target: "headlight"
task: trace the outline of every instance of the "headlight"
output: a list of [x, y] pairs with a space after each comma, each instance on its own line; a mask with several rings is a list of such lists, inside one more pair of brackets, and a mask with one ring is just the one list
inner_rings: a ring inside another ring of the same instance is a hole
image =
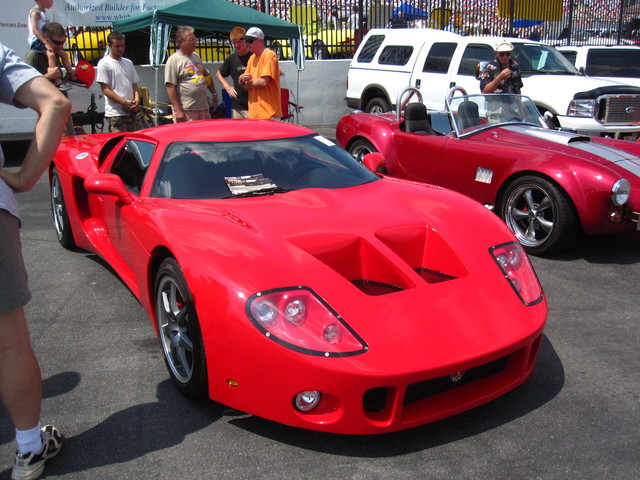
[[522, 246], [517, 241], [495, 246], [489, 250], [504, 276], [524, 304], [529, 306], [534, 305], [542, 301], [542, 288], [535, 272]]
[[595, 99], [573, 99], [570, 103], [568, 110], [568, 116], [585, 117], [593, 117], [595, 113]]
[[618, 179], [614, 184], [611, 190], [611, 199], [615, 206], [621, 206], [625, 204], [629, 199], [630, 193], [630, 183], [625, 179]]
[[256, 327], [270, 339], [298, 352], [329, 357], [358, 355], [367, 351], [369, 347], [330, 306], [309, 289], [305, 287], [293, 287], [257, 293], [248, 300], [246, 310], [249, 318]]

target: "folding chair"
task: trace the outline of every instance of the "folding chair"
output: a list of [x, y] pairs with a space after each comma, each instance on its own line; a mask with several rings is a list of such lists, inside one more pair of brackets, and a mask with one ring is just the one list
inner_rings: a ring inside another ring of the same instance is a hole
[[290, 90], [286, 89], [281, 89], [281, 107], [282, 113], [281, 120], [286, 122], [293, 123], [296, 112], [300, 112], [303, 107], [290, 101], [291, 94]]
[[173, 123], [173, 119], [171, 111], [171, 105], [166, 103], [151, 101], [148, 87], [140, 87], [140, 115], [143, 122], [149, 127], [156, 126], [156, 120], [158, 125]]

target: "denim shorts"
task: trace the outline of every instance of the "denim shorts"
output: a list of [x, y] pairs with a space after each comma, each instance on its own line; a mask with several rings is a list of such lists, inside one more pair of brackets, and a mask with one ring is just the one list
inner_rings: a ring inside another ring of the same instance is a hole
[[28, 288], [27, 274], [23, 259], [19, 232], [20, 224], [19, 219], [11, 214], [6, 210], [0, 208], [0, 254], [0, 313], [6, 313], [25, 306], [31, 298], [31, 294]]

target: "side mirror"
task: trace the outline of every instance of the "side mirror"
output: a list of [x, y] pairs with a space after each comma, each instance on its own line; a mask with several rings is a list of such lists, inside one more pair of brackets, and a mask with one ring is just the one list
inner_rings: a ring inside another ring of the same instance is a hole
[[85, 179], [84, 184], [85, 189], [90, 193], [102, 195], [108, 195], [117, 197], [121, 202], [127, 205], [133, 203], [133, 200], [130, 193], [125, 186], [121, 178], [115, 174], [101, 173], [97, 172], [91, 174]]
[[379, 152], [375, 152], [364, 155], [362, 162], [368, 169], [375, 173], [377, 173], [384, 168], [385, 164], [385, 159]]

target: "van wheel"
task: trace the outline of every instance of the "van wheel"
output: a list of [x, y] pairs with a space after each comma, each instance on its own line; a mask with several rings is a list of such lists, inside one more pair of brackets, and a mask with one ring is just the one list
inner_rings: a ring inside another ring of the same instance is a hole
[[391, 111], [391, 108], [388, 102], [384, 98], [376, 97], [369, 101], [365, 109], [365, 113], [375, 114], [377, 115]]

